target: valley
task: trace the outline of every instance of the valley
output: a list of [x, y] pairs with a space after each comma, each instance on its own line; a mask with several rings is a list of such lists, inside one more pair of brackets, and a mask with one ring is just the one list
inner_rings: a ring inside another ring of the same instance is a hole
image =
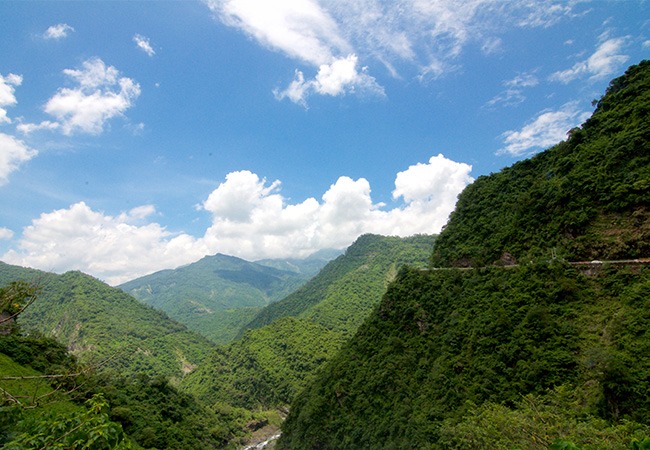
[[480, 177], [463, 191], [441, 234], [401, 237], [363, 234], [344, 251], [327, 251], [303, 260], [249, 261], [218, 253], [177, 269], [157, 272], [114, 287], [81, 272], [52, 273], [0, 263], [0, 320], [8, 324], [0, 336], [0, 390], [4, 415], [0, 420], [0, 442], [9, 449], [40, 448], [96, 436], [98, 448], [166, 448], [181, 449], [248, 448], [251, 439], [272, 440], [277, 449], [422, 448], [445, 449], [642, 449], [650, 446], [650, 226], [650, 61], [642, 61], [611, 82], [590, 118], [557, 145], [490, 175]]

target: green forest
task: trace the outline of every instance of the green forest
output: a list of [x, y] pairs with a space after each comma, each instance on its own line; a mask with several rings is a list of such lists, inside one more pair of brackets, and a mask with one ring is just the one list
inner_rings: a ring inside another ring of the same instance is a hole
[[610, 83], [591, 118], [580, 128], [571, 131], [567, 140], [529, 159], [490, 176], [480, 177], [460, 195], [455, 211], [435, 243], [429, 271], [404, 267], [373, 315], [292, 404], [278, 446], [282, 448], [527, 448], [581, 448], [598, 449], [649, 448], [650, 440], [648, 391], [650, 387], [649, 270], [644, 263], [574, 265], [569, 262], [648, 258], [650, 192], [650, 62], [644, 61]]
[[165, 312], [172, 318], [218, 344], [225, 344], [233, 340], [242, 326], [252, 320], [263, 307], [284, 298], [311, 278], [326, 264], [333, 253], [323, 251], [303, 260], [276, 260], [249, 262], [236, 257], [219, 254], [205, 257], [194, 263], [172, 270], [164, 270], [124, 283], [118, 287], [148, 305]]
[[177, 270], [160, 272], [114, 288], [79, 271], [56, 274], [0, 263], [0, 446], [9, 449], [194, 449], [237, 448], [281, 434], [274, 446], [283, 449], [407, 448], [412, 449], [650, 449], [650, 188], [650, 61], [642, 61], [611, 82], [591, 117], [555, 146], [493, 174], [480, 177], [465, 189], [440, 236], [420, 235], [404, 238], [368, 234], [360, 236], [344, 253], [302, 262], [273, 260], [252, 263], [218, 254]]

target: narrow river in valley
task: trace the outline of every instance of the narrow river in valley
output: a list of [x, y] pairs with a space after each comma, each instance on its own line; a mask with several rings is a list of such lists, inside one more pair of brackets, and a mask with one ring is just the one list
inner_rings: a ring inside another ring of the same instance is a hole
[[281, 433], [278, 432], [272, 436], [267, 438], [265, 441], [248, 445], [239, 450], [253, 450], [272, 449], [274, 446], [276, 440], [280, 437]]

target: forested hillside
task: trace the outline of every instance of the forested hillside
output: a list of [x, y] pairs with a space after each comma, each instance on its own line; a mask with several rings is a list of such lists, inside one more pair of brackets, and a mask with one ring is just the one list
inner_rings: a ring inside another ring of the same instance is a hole
[[240, 338], [228, 346], [217, 349], [209, 360], [182, 381], [183, 389], [211, 402], [219, 401], [251, 409], [285, 407], [307, 383], [322, 364], [333, 357], [340, 348], [378, 304], [389, 282], [394, 279], [399, 268], [406, 263], [425, 268], [435, 237], [423, 235], [405, 238], [364, 235], [349, 247], [344, 254], [332, 261], [315, 277], [304, 286], [283, 300], [266, 307]]
[[650, 61], [644, 61], [638, 65], [629, 68], [625, 76], [612, 81], [605, 95], [598, 101], [596, 111], [581, 127], [571, 130], [567, 140], [545, 151], [492, 175], [480, 177], [462, 193], [446, 227], [438, 239], [432, 260], [434, 266], [482, 266], [513, 257], [522, 262], [538, 257], [550, 257], [555, 248], [557, 256], [570, 260], [609, 260], [641, 257], [650, 255], [650, 119]]
[[342, 332], [345, 336], [350, 336], [379, 302], [388, 284], [395, 276], [399, 267], [406, 264], [425, 267], [429, 257], [435, 236], [421, 235], [405, 238], [381, 236], [368, 234], [360, 237], [347, 249], [345, 253], [325, 266], [318, 275], [293, 293], [282, 300], [266, 307], [248, 324], [244, 327], [240, 335], [247, 330], [261, 327], [283, 317], [300, 317], [322, 325], [331, 330]]
[[227, 346], [220, 347], [195, 371], [183, 380], [181, 388], [212, 405], [218, 402], [252, 410], [279, 408], [284, 408], [305, 385], [322, 364], [336, 355], [344, 340], [341, 334], [303, 319], [289, 318], [281, 318], [267, 326], [248, 332], [240, 339]]
[[[81, 364], [59, 342], [22, 326], [22, 315], [41, 300], [42, 287], [25, 281], [15, 281], [0, 288], [0, 411], [0, 446], [7, 449], [58, 448], [167, 448], [192, 450], [222, 448], [243, 443], [256, 424], [279, 423], [278, 413], [253, 412], [224, 405], [213, 407], [177, 390], [160, 371], [161, 364], [153, 364], [136, 374], [129, 367], [118, 371], [109, 357], [103, 364]], [[93, 363], [97, 360], [89, 356], [93, 349], [86, 348], [83, 357]], [[85, 333], [98, 333], [102, 328], [90, 327], [79, 331]], [[151, 352], [141, 341], [136, 352]], [[98, 336], [104, 340], [117, 339], [108, 332]], [[126, 309], [125, 313], [132, 313], [143, 307], [131, 298], [138, 308]], [[48, 287], [67, 281], [56, 279], [49, 282]], [[97, 353], [105, 352], [107, 346], [97, 345]], [[52, 274], [39, 274], [41, 283]], [[90, 297], [85, 300], [102, 302], [102, 298]], [[125, 302], [114, 302], [117, 309], [124, 306]], [[124, 360], [124, 354], [112, 356], [118, 360]], [[178, 345], [187, 343], [179, 336]], [[156, 359], [152, 353], [149, 359]]]
[[[650, 270], [642, 264], [627, 266], [602, 264], [587, 271], [568, 264], [566, 260], [647, 258], [650, 196], [650, 63], [645, 61], [611, 83], [592, 116], [581, 128], [572, 130], [567, 141], [491, 176], [481, 177], [461, 194], [456, 210], [433, 248], [433, 270], [403, 269], [374, 314], [293, 403], [279, 443], [279, 448], [533, 448], [573, 448], [618, 449], [650, 444], [650, 417], [650, 328]], [[473, 269], [439, 268], [470, 265]]]
[[172, 270], [165, 270], [130, 281], [119, 286], [123, 290], [146, 304], [166, 312], [169, 316], [217, 343], [228, 343], [234, 338], [240, 328], [254, 317], [262, 307], [285, 297], [312, 277], [327, 263], [331, 253], [324, 252], [302, 260], [267, 260], [254, 263], [236, 257], [219, 254], [205, 257], [194, 263]]
[[38, 331], [61, 342], [81, 361], [88, 364], [103, 364], [104, 369], [111, 368], [122, 374], [142, 373], [179, 379], [192, 370], [210, 353], [214, 346], [211, 342], [169, 318], [163, 313], [140, 303], [129, 295], [81, 272], [70, 272], [60, 275], [0, 263], [0, 286], [19, 280], [25, 280], [43, 286], [37, 300], [21, 315], [21, 325], [25, 331]]

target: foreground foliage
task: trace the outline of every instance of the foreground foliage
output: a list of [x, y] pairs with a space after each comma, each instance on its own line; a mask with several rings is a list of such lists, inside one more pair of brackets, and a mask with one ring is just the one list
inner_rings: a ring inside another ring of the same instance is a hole
[[[244, 441], [249, 432], [247, 426], [269, 420], [268, 415], [256, 414], [244, 410], [207, 407], [188, 394], [180, 392], [163, 376], [151, 377], [143, 373], [137, 375], [119, 374], [115, 370], [82, 365], [56, 340], [34, 333], [24, 334], [19, 332], [18, 317], [13, 315], [11, 333], [0, 335], [0, 446], [10, 449], [47, 448], [141, 448], [208, 449], [227, 447]], [[0, 313], [25, 310], [20, 306], [30, 301], [32, 290], [27, 283], [19, 282], [0, 289]]]
[[[552, 402], [547, 397], [554, 389], [577, 390], [583, 394], [571, 416], [554, 406], [560, 422], [579, 419], [576, 426], [591, 430], [613, 426], [624, 420], [638, 423], [611, 433], [615, 442], [610, 448], [624, 447], [638, 429], [647, 433], [650, 414], [650, 363], [645, 356], [650, 352], [650, 332], [646, 326], [650, 318], [650, 270], [635, 272], [611, 269], [590, 279], [570, 267], [542, 264], [510, 269], [431, 271], [404, 269], [386, 295], [379, 310], [315, 381], [297, 398], [285, 425], [280, 448], [354, 448], [360, 445], [376, 448], [416, 448], [453, 445], [463, 449], [465, 432], [472, 440], [487, 432], [485, 443], [505, 439], [494, 417], [512, 411], [508, 419], [500, 421], [514, 426], [513, 415], [527, 417], [522, 396], [532, 395], [539, 403]], [[542, 448], [557, 439], [574, 436], [548, 423], [530, 431], [549, 437], [535, 446], [531, 435], [516, 443], [526, 448]], [[481, 422], [488, 415], [490, 427]]]

